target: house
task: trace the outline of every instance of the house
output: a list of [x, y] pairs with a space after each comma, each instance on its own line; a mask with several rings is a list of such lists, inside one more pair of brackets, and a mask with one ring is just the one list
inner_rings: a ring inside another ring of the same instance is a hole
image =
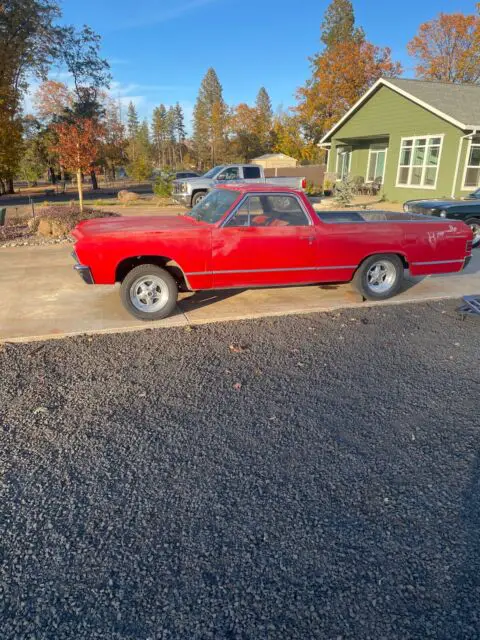
[[271, 153], [269, 154], [265, 154], [259, 157], [255, 158], [251, 160], [251, 163], [261, 165], [265, 169], [274, 168], [297, 167], [298, 163], [296, 159], [288, 156], [282, 153]]
[[382, 183], [384, 196], [391, 201], [441, 197], [463, 197], [480, 186], [480, 86], [402, 79], [386, 79], [380, 78], [323, 138], [320, 145], [329, 149], [328, 172], [336, 173], [338, 181], [348, 174], [360, 181]]

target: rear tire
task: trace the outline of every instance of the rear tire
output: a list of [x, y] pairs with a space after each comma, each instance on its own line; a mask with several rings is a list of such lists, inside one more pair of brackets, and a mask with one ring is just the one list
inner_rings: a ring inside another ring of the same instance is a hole
[[353, 279], [353, 285], [366, 300], [382, 300], [390, 298], [399, 293], [402, 285], [404, 271], [404, 267], [402, 261], [397, 255], [391, 254], [380, 254], [371, 256], [364, 261], [357, 270]]
[[120, 292], [122, 303], [129, 313], [139, 319], [149, 321], [159, 320], [167, 317], [173, 313], [177, 304], [178, 288], [174, 279], [168, 271], [152, 264], [142, 264], [131, 270], [122, 281]]
[[205, 192], [198, 192], [193, 196], [192, 201], [192, 207], [196, 206], [196, 205], [206, 197], [207, 193]]
[[472, 218], [474, 219], [467, 220], [466, 223], [472, 230], [474, 234], [472, 246], [474, 248], [480, 247], [480, 218]]

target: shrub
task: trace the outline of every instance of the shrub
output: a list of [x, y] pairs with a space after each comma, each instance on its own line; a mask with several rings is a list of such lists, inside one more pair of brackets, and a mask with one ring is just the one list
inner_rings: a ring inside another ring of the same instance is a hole
[[351, 176], [347, 175], [346, 177], [336, 184], [335, 195], [335, 201], [342, 206], [346, 206], [350, 204], [354, 196], [354, 183]]
[[153, 190], [155, 194], [159, 197], [170, 197], [172, 194], [172, 186], [173, 176], [165, 173], [158, 176], [154, 184]]
[[307, 181], [306, 191], [305, 189], [306, 194], [310, 196], [314, 196], [318, 194], [321, 190], [311, 181]]
[[35, 233], [39, 230], [40, 225], [42, 225], [42, 235], [53, 235], [57, 236], [66, 235], [81, 221], [90, 219], [112, 217], [117, 217], [119, 214], [86, 208], [81, 212], [77, 204], [63, 206], [49, 206], [44, 209], [34, 218], [30, 224], [31, 231]]

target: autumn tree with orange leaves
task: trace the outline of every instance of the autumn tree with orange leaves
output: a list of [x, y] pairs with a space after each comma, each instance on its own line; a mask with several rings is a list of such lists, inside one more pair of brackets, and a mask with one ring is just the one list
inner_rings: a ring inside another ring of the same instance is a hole
[[71, 109], [74, 102], [74, 97], [72, 93], [64, 83], [51, 80], [47, 80], [40, 85], [34, 95], [33, 102], [37, 114], [40, 120], [47, 121], [63, 116], [68, 109]]
[[299, 104], [296, 109], [306, 138], [313, 143], [318, 143], [321, 138], [380, 77], [395, 77], [401, 74], [402, 70], [400, 63], [392, 61], [391, 50], [387, 47], [379, 47], [367, 41], [363, 30], [355, 27], [352, 3], [348, 0], [333, 0], [326, 13], [321, 40], [325, 45], [324, 50], [312, 58], [312, 75], [304, 87], [300, 88], [297, 93]]
[[473, 83], [478, 84], [480, 80], [480, 3], [477, 3], [477, 14], [466, 15], [461, 13], [454, 13], [450, 14], [440, 13], [437, 18], [421, 25], [416, 36], [411, 40], [407, 46], [409, 54], [417, 60], [416, 71], [417, 78], [455, 83]]
[[58, 139], [57, 143], [52, 147], [52, 151], [57, 153], [63, 166], [76, 174], [79, 199], [80, 211], [83, 211], [83, 187], [82, 180], [83, 174], [90, 171], [97, 158], [103, 133], [103, 129], [92, 117], [69, 122], [58, 123], [53, 126]]

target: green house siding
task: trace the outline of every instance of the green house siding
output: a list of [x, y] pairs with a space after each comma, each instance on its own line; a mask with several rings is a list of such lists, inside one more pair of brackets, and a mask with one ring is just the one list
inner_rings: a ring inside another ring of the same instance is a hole
[[[393, 201], [404, 201], [408, 199], [451, 196], [460, 141], [465, 132], [387, 87], [383, 86], [346, 121], [334, 134], [331, 140], [331, 151], [329, 155], [328, 171], [336, 172], [337, 150], [339, 146], [351, 146], [353, 150], [350, 172], [352, 176], [361, 176], [366, 178], [368, 166], [369, 146], [381, 138], [388, 139], [388, 146], [383, 191], [386, 198]], [[396, 186], [401, 142], [401, 138], [428, 135], [443, 137], [437, 181], [435, 189]], [[455, 194], [460, 196], [466, 193], [462, 188], [465, 164], [468, 148], [468, 140], [464, 140], [455, 190]]]

